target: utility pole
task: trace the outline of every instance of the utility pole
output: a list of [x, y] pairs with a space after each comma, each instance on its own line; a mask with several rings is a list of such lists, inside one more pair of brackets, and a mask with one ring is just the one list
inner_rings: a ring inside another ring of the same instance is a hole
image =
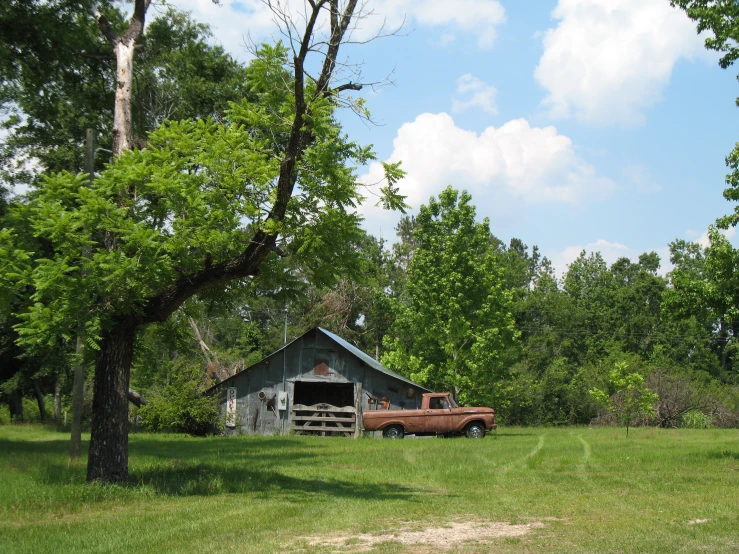
[[286, 306], [283, 310], [283, 311], [285, 315], [284, 322], [284, 343], [282, 344], [286, 345], [287, 339], [287, 323], [288, 309]]
[[[288, 309], [286, 306], [283, 310], [285, 315], [284, 320], [284, 331], [283, 354], [283, 383], [282, 381], [283, 388], [282, 393], [285, 394], [286, 392], [286, 353], [287, 331], [287, 323]], [[286, 411], [283, 418], [283, 413], [281, 410], [280, 415], [281, 434], [285, 434], [285, 423], [288, 415]]]

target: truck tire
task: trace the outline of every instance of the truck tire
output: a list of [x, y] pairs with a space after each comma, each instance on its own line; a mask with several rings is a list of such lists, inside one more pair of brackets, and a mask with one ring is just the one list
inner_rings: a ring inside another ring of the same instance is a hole
[[383, 430], [383, 437], [387, 439], [402, 439], [404, 436], [404, 430], [401, 426], [397, 425], [391, 425]]
[[465, 434], [467, 438], [476, 439], [481, 439], [485, 437], [486, 431], [485, 427], [482, 423], [478, 422], [473, 422], [468, 424], [465, 430]]

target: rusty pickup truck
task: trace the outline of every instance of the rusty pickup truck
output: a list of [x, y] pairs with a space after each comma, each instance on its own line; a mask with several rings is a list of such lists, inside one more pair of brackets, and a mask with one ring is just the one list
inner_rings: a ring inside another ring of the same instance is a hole
[[469, 438], [483, 438], [488, 430], [497, 429], [494, 419], [494, 409], [482, 407], [459, 407], [449, 393], [424, 393], [422, 399], [421, 409], [407, 410], [387, 410], [367, 411], [363, 413], [364, 430], [369, 431], [382, 430], [384, 438], [397, 439], [403, 438], [405, 434], [424, 435], [439, 435], [464, 434]]

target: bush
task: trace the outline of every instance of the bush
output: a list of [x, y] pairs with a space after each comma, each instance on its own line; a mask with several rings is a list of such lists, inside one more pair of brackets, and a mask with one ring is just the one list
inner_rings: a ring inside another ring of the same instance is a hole
[[698, 429], [696, 428], [707, 428], [712, 426], [712, 421], [711, 417], [698, 410], [690, 410], [682, 415], [681, 421], [683, 427]]
[[202, 394], [208, 384], [199, 368], [193, 367], [181, 366], [176, 373], [177, 377], [160, 392], [149, 396], [147, 404], [139, 409], [142, 424], [146, 429], [157, 432], [162, 431], [182, 432], [200, 436], [210, 433], [217, 429], [220, 417], [218, 397]]

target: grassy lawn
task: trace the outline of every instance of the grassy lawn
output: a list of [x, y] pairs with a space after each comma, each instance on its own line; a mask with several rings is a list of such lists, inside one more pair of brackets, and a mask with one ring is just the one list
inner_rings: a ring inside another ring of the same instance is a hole
[[[506, 428], [483, 440], [437, 439], [393, 441], [278, 437], [191, 438], [177, 435], [133, 434], [130, 440], [131, 485], [125, 487], [84, 484], [85, 462], [69, 464], [67, 435], [39, 427], [0, 426], [0, 552], [241, 552], [245, 553], [302, 552], [453, 552], [457, 553], [582, 552], [739, 552], [739, 430], [633, 430], [627, 440], [624, 430], [575, 428], [560, 429]], [[423, 543], [421, 531], [435, 528], [442, 536], [439, 543]]]

